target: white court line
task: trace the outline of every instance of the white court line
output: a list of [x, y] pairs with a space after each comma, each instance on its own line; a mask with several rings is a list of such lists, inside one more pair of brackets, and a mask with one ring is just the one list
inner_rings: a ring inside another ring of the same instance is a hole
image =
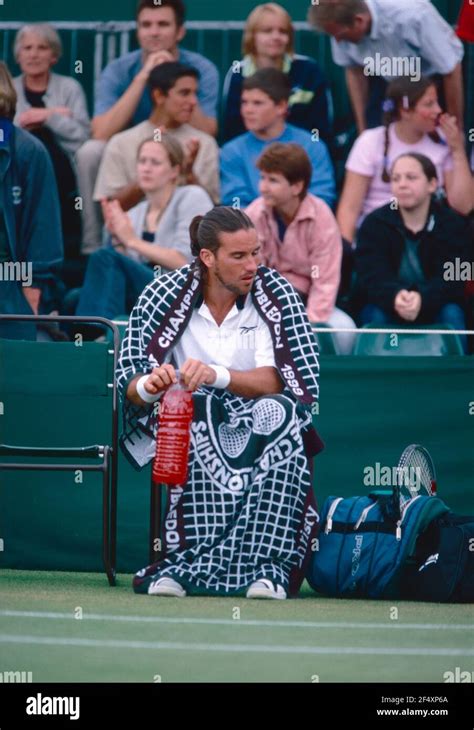
[[442, 648], [438, 649], [419, 647], [414, 648], [346, 647], [331, 646], [327, 647], [291, 646], [284, 645], [224, 644], [165, 642], [155, 642], [120, 640], [107, 640], [9, 635], [0, 634], [0, 643], [16, 644], [87, 647], [122, 649], [135, 649], [183, 651], [220, 652], [239, 653], [243, 652], [324, 655], [376, 655], [391, 656], [395, 655], [406, 656], [474, 656], [474, 649]]
[[272, 620], [216, 619], [145, 616], [137, 616], [83, 613], [82, 619], [78, 619], [73, 613], [4, 610], [0, 610], [0, 617], [17, 617], [49, 619], [91, 620], [104, 621], [117, 621], [143, 623], [148, 623], [212, 625], [238, 625], [264, 627], [283, 627], [328, 629], [332, 628], [341, 629], [383, 629], [446, 630], [474, 630], [474, 624], [421, 624], [417, 623], [405, 624], [395, 621], [388, 623], [336, 622], [324, 622]]

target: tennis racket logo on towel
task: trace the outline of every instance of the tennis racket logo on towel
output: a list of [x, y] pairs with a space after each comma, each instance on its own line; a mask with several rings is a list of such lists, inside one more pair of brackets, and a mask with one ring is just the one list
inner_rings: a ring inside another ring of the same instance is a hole
[[252, 409], [252, 418], [240, 418], [235, 424], [220, 424], [218, 430], [220, 443], [223, 450], [227, 457], [234, 458], [238, 458], [245, 450], [250, 440], [252, 433], [263, 435], [269, 435], [279, 428], [284, 423], [285, 417], [285, 409], [281, 404], [272, 399], [266, 399], [259, 400]]
[[250, 440], [252, 432], [251, 428], [247, 426], [242, 426], [226, 424], [220, 424], [218, 430], [220, 444], [225, 454], [230, 458], [238, 458], [245, 450]]
[[281, 404], [273, 399], [263, 399], [258, 401], [252, 409], [253, 423], [253, 429], [255, 433], [263, 435], [269, 435], [279, 428], [283, 423], [285, 419], [285, 409]]

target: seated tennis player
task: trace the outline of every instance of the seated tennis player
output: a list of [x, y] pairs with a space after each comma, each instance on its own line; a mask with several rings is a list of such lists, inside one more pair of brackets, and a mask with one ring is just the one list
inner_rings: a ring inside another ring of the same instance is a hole
[[318, 519], [312, 488], [311, 458], [323, 448], [312, 425], [311, 404], [318, 400], [318, 350], [303, 304], [291, 284], [275, 271], [259, 265], [259, 247], [256, 230], [244, 212], [221, 206], [193, 220], [190, 230], [194, 262], [152, 281], [144, 290], [133, 309], [118, 363], [117, 381], [124, 408], [124, 431], [120, 443], [131, 463], [139, 470], [154, 458], [157, 408], [153, 405], [179, 376], [193, 394], [194, 407], [187, 483], [168, 489], [168, 505], [163, 537], [164, 559], [136, 573], [134, 592], [160, 596], [212, 595], [283, 599], [299, 592]]

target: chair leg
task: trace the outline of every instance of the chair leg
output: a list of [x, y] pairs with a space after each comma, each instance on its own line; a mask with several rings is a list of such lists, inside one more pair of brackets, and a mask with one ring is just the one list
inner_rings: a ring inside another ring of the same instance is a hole
[[110, 481], [109, 458], [109, 448], [105, 446], [104, 455], [104, 459], [102, 471], [103, 475], [103, 560], [107, 577], [110, 586], [114, 586], [116, 582], [115, 577], [115, 566], [112, 568], [110, 553]]
[[150, 495], [150, 537], [149, 554], [150, 564], [156, 563], [160, 560], [162, 555], [161, 532], [161, 502], [162, 484], [155, 484], [151, 478]]
[[116, 554], [117, 532], [117, 482], [118, 478], [117, 471], [117, 454], [116, 451], [112, 453], [111, 462], [111, 494], [110, 517], [110, 559], [112, 570], [115, 576], [116, 570]]

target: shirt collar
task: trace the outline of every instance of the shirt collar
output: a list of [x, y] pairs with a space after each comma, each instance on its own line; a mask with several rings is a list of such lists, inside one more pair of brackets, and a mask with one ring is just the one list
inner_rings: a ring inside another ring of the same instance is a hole
[[[235, 304], [239, 311], [243, 310], [248, 295], [243, 294], [237, 297]], [[200, 309], [203, 304], [204, 304], [204, 300], [203, 293], [199, 292], [198, 296], [195, 303], [195, 309]]]
[[[241, 72], [243, 78], [247, 78], [253, 75], [258, 69], [254, 59], [250, 54], [243, 57], [241, 64]], [[286, 74], [290, 73], [292, 62], [292, 56], [288, 54], [285, 54], [283, 62], [282, 72]]]
[[[303, 200], [300, 205], [298, 209], [295, 217], [292, 222], [293, 223], [297, 221], [310, 219], [312, 220], [316, 220], [316, 213], [313, 206], [311, 202], [310, 194], [308, 193]], [[276, 216], [273, 209], [269, 208], [263, 203], [262, 211], [264, 216], [270, 221], [273, 217], [276, 221]]]

